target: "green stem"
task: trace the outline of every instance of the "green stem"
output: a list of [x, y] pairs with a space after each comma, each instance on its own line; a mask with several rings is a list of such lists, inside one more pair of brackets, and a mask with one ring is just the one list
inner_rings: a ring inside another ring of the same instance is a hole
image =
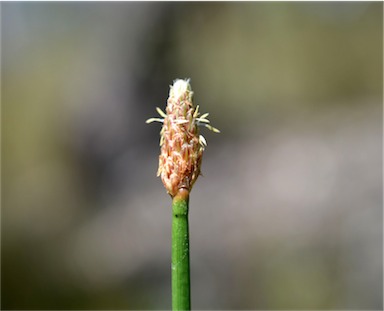
[[189, 252], [189, 239], [188, 216], [189, 192], [185, 189], [181, 189], [173, 199], [172, 204], [172, 282], [172, 310], [190, 310], [190, 275]]

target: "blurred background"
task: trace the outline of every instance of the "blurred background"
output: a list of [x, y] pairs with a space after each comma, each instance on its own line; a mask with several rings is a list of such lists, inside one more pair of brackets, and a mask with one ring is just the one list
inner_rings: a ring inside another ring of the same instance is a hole
[[190, 206], [192, 302], [193, 309], [332, 309], [383, 310], [382, 167], [383, 2], [245, 3], [102, 2], [54, 3], [2, 2], [1, 6], [2, 70], [2, 194], [1, 297], [2, 309], [171, 309], [170, 239], [171, 235], [171, 201], [156, 173], [158, 161], [160, 124], [145, 125], [145, 120], [156, 115], [155, 106], [164, 109], [170, 85], [175, 78], [191, 78], [196, 102], [222, 132], [218, 135], [201, 129], [208, 142], [201, 176], [192, 191]]

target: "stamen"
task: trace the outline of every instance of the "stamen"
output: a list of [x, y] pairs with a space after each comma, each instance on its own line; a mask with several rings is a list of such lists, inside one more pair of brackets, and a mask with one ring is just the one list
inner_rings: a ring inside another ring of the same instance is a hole
[[200, 143], [204, 146], [207, 146], [207, 143], [205, 139], [201, 134], [199, 137], [199, 138]]
[[153, 122], [157, 122], [162, 123], [164, 122], [164, 119], [158, 118], [149, 118], [151, 119], [147, 119], [145, 122], [148, 124]]
[[210, 121], [206, 119], [198, 118], [195, 119], [198, 121], [198, 125], [200, 125], [199, 122], [204, 123], [210, 123]]
[[158, 107], [156, 107], [156, 109], [160, 116], [163, 116], [161, 117], [165, 118], [168, 116]]
[[213, 127], [213, 126], [206, 124], [203, 125], [212, 131], [216, 133], [220, 133], [220, 129], [219, 131], [218, 129]]

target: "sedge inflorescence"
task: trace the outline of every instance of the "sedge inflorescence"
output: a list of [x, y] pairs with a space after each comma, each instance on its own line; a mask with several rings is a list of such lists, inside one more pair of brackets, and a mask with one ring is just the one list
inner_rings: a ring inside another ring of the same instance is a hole
[[163, 123], [160, 135], [160, 140], [161, 152], [159, 158], [159, 166], [157, 174], [161, 179], [168, 193], [173, 197], [177, 194], [180, 189], [186, 189], [191, 192], [192, 187], [200, 174], [203, 152], [207, 144], [205, 138], [199, 134], [199, 125], [203, 125], [216, 133], [221, 132], [209, 124], [210, 122], [207, 118], [209, 114], [206, 113], [200, 116], [199, 106], [193, 106], [193, 93], [188, 79], [184, 80], [178, 79], [174, 83], [170, 88], [169, 97], [167, 101], [166, 114], [160, 108], [156, 108], [162, 118], [151, 118], [145, 122], [150, 123], [155, 121]]

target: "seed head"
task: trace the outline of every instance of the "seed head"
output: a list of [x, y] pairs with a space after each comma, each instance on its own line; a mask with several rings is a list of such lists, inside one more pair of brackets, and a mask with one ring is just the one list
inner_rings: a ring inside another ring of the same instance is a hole
[[159, 158], [159, 166], [157, 175], [161, 177], [163, 183], [168, 193], [173, 197], [182, 189], [191, 190], [201, 171], [201, 163], [203, 154], [206, 144], [205, 138], [199, 134], [199, 129], [198, 125], [203, 125], [215, 132], [220, 132], [216, 129], [209, 125], [208, 113], [199, 117], [199, 106], [194, 107], [192, 98], [193, 96], [189, 79], [185, 80], [177, 79], [170, 88], [169, 97], [167, 101], [166, 114], [159, 108], [156, 109], [163, 119], [157, 118], [152, 118], [145, 121], [148, 123], [155, 121], [164, 123], [160, 133], [160, 140], [161, 152]]

